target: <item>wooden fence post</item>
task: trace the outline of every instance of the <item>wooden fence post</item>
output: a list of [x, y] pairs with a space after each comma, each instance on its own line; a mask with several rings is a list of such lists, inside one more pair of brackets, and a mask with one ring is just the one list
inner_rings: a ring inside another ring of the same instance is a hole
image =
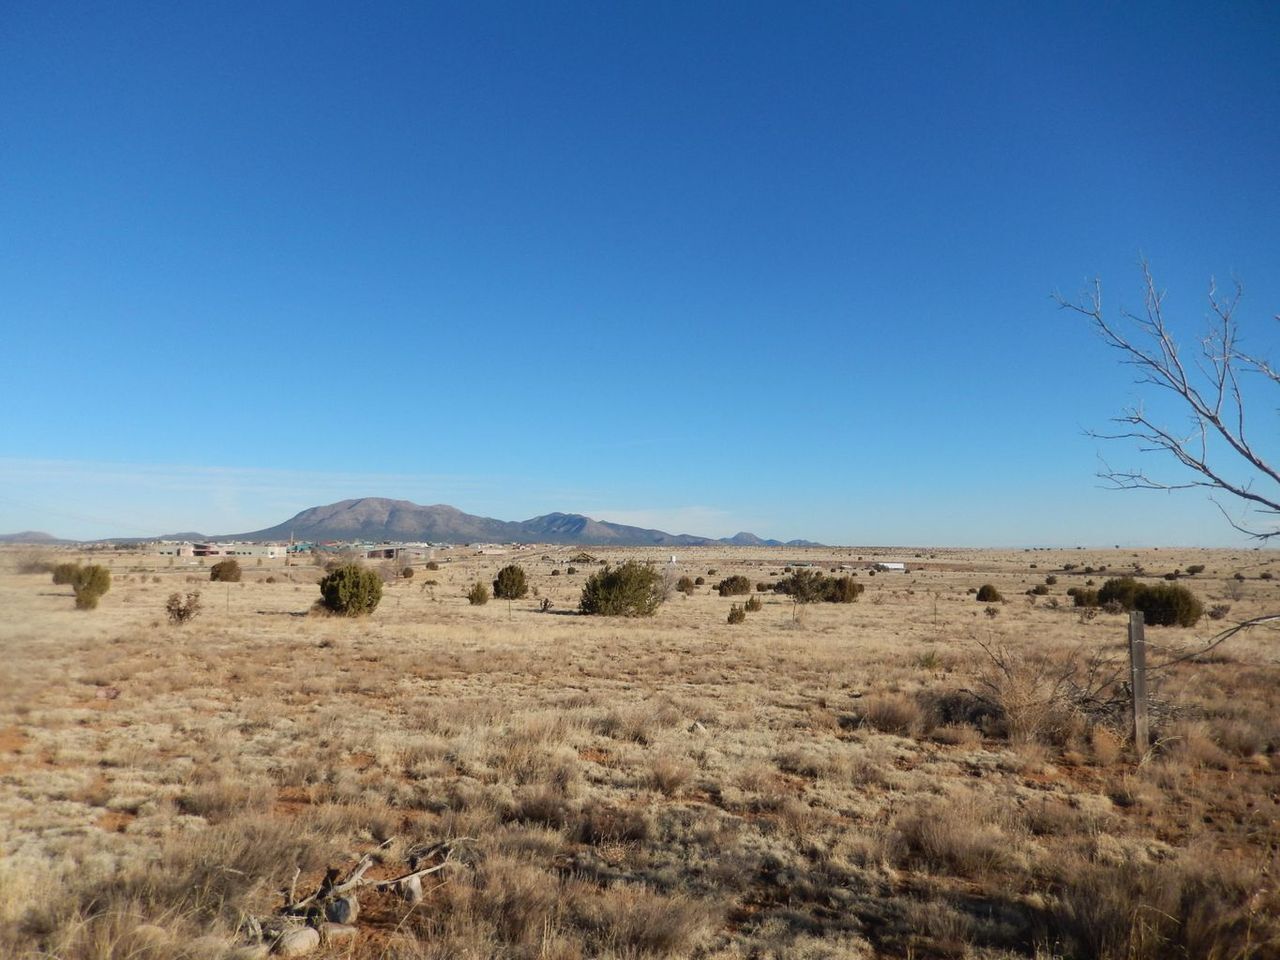
[[1146, 669], [1146, 648], [1143, 612], [1136, 610], [1131, 612], [1128, 630], [1131, 676], [1133, 731], [1135, 752], [1140, 761], [1150, 746], [1148, 720], [1148, 711]]

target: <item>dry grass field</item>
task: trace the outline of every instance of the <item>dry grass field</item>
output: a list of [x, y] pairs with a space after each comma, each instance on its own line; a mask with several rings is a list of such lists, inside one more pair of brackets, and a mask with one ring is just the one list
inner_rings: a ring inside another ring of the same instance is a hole
[[[1080, 691], [1124, 665], [1125, 616], [1074, 610], [1064, 591], [1141, 567], [1152, 577], [1200, 563], [1206, 570], [1178, 581], [1229, 612], [1192, 629], [1147, 628], [1157, 665], [1240, 619], [1280, 610], [1280, 560], [1273, 551], [680, 549], [679, 573], [707, 579], [690, 598], [676, 592], [652, 619], [606, 619], [573, 613], [591, 564], [566, 572], [571, 548], [541, 548], [501, 557], [442, 552], [438, 569], [389, 583], [377, 612], [362, 621], [310, 615], [318, 568], [247, 561], [241, 584], [209, 583], [207, 567], [121, 552], [108, 556], [115, 583], [94, 612], [75, 611], [70, 589], [20, 570], [21, 550], [0, 555], [0, 957], [73, 960], [229, 959], [243, 918], [275, 911], [297, 868], [302, 889], [388, 840], [370, 877], [392, 876], [414, 847], [466, 836], [416, 907], [366, 888], [355, 942], [324, 946], [311, 956], [397, 960], [455, 958], [1277, 957], [1280, 947], [1280, 630], [1262, 628], [1238, 635], [1208, 656], [1155, 674], [1155, 746], [1140, 759], [1128, 748], [1123, 710]], [[763, 607], [735, 626], [713, 584], [732, 573], [772, 583], [790, 562], [860, 566], [874, 559], [906, 560], [911, 573], [857, 573], [867, 592], [854, 604], [811, 604], [796, 622], [788, 597], [762, 593]], [[463, 589], [511, 561], [523, 564], [539, 596], [470, 607]], [[172, 591], [201, 590], [204, 613], [186, 626], [169, 625], [163, 607]], [[670, 551], [603, 550], [601, 558], [669, 560]], [[981, 604], [968, 591], [990, 581], [1006, 602]], [[1055, 575], [1046, 597], [1024, 592]]]

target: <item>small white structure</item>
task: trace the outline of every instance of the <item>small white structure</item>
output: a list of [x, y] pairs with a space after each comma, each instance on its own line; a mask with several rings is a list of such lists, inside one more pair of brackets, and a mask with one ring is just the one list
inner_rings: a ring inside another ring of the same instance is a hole
[[902, 562], [878, 562], [872, 565], [876, 571], [885, 572], [907, 572], [907, 565]]

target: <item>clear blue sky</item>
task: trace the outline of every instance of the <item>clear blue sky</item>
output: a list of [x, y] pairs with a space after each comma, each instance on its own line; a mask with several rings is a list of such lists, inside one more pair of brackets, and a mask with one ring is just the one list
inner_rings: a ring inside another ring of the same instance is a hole
[[[1240, 317], [1257, 351], [1280, 354], [1280, 25], [1275, 4], [753, 4], [749, 3], [83, 4], [11, 1], [0, 7], [0, 328], [3, 332], [0, 531], [34, 528], [74, 537], [261, 528], [315, 503], [365, 495], [405, 498], [513, 520], [558, 509], [718, 536], [738, 531], [848, 543], [1238, 543], [1203, 496], [1102, 492], [1094, 476], [1100, 452], [1119, 466], [1154, 462], [1083, 436], [1139, 395], [1114, 354], [1049, 299], [1100, 275], [1112, 304], [1141, 305], [1136, 258], [1149, 256], [1188, 339], [1202, 326], [1208, 277], [1239, 275], [1248, 290]], [[1278, 436], [1274, 402], [1256, 422], [1261, 435]]]

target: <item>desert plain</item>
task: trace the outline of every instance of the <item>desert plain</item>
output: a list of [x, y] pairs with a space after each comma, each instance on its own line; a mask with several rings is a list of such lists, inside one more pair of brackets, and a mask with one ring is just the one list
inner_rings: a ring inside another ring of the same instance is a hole
[[[330, 865], [344, 871], [371, 852], [370, 880], [394, 876], [414, 853], [453, 839], [448, 867], [425, 877], [419, 904], [364, 886], [355, 938], [320, 945], [310, 956], [397, 960], [425, 958], [1125, 958], [1280, 957], [1280, 630], [1273, 624], [1240, 632], [1201, 657], [1189, 656], [1233, 623], [1280, 611], [1280, 559], [1272, 549], [699, 548], [671, 550], [588, 548], [596, 561], [646, 560], [703, 582], [642, 619], [577, 615], [578, 594], [599, 563], [573, 560], [578, 548], [531, 547], [492, 557], [459, 547], [388, 581], [376, 612], [358, 620], [314, 614], [320, 568], [304, 559], [245, 561], [240, 583], [211, 583], [204, 563], [126, 551], [40, 551], [43, 560], [105, 563], [114, 581], [96, 611], [76, 611], [70, 590], [31, 570], [32, 550], [11, 548], [0, 561], [0, 956], [30, 960], [214, 960], [242, 956], [246, 928], [280, 908], [291, 886], [313, 891]], [[1152, 744], [1135, 750], [1127, 723], [1126, 615], [1074, 608], [1066, 589], [1134, 572], [1155, 583], [1174, 571], [1214, 614], [1191, 628], [1150, 627]], [[731, 574], [769, 585], [799, 564], [855, 572], [865, 591], [856, 602], [794, 606], [787, 596], [755, 590], [763, 606], [735, 625], [714, 585]], [[463, 593], [510, 562], [524, 567], [534, 592], [522, 600], [471, 606]], [[184, 626], [168, 622], [166, 598], [199, 590], [202, 613]], [[1004, 601], [979, 603], [972, 591], [989, 582]], [[870, 571], [874, 561], [906, 562], [908, 573]]]

